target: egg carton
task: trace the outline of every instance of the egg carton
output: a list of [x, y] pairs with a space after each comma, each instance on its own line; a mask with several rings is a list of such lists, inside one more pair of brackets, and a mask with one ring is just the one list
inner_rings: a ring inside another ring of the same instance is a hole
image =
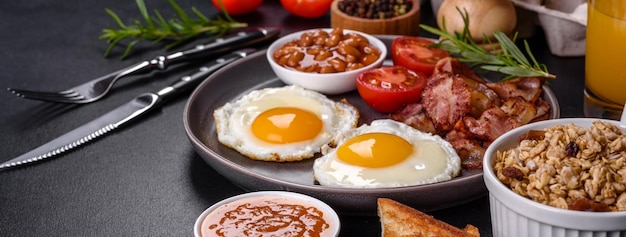
[[[537, 27], [542, 27], [551, 53], [558, 56], [581, 56], [585, 55], [586, 43], [586, 29], [587, 7], [586, 0], [510, 0], [515, 4], [518, 19], [516, 29], [519, 38], [527, 38], [533, 36]], [[431, 5], [434, 15], [436, 16], [440, 5], [445, 0], [431, 0]]]
[[545, 0], [542, 5], [537, 1], [531, 1], [511, 0], [518, 7], [530, 11], [536, 14], [538, 23], [544, 30], [547, 42], [551, 53], [558, 56], [581, 56], [585, 55], [586, 43], [586, 35], [587, 5], [586, 0]]

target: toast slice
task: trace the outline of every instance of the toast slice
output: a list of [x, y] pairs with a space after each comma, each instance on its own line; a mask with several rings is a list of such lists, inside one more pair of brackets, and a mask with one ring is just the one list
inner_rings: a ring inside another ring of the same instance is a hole
[[437, 219], [420, 211], [390, 199], [386, 198], [378, 198], [378, 215], [380, 218], [382, 230], [382, 237], [389, 237], [409, 236], [420, 237], [480, 237], [479, 229], [469, 224], [463, 230]]

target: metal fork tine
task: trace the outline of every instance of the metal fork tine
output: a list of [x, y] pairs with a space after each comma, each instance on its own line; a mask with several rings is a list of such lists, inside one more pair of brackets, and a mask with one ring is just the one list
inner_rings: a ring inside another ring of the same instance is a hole
[[29, 96], [46, 97], [63, 97], [61, 98], [74, 97], [80, 95], [74, 91], [70, 90], [59, 92], [55, 92], [35, 91], [18, 89], [14, 89], [8, 88], [9, 91], [14, 94], [19, 95]]
[[74, 90], [71, 89], [67, 90], [58, 92], [58, 94], [62, 94], [66, 95], [71, 94], [79, 94]]
[[78, 98], [61, 98], [47, 97], [27, 96], [20, 96], [25, 98], [38, 100], [52, 102], [59, 103], [74, 104], [78, 104], [83, 103], [82, 101], [84, 97]]
[[75, 103], [85, 98], [77, 93], [68, 94], [64, 94], [45, 92], [40, 92], [24, 90], [9, 89], [9, 91], [18, 96], [31, 99], [43, 100], [52, 102], [71, 103]]
[[32, 91], [29, 90], [11, 89], [9, 91], [18, 96], [31, 98], [32, 97], [38, 97], [36, 98], [46, 97], [51, 99], [60, 98], [64, 98], [73, 97], [77, 95], [77, 93], [69, 94], [70, 93], [63, 94], [55, 92]]

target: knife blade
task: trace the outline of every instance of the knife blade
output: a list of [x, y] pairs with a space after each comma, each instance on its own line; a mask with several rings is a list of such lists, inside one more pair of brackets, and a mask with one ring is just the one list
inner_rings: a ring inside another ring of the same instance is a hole
[[132, 100], [105, 114], [81, 126], [30, 151], [10, 160], [0, 164], [0, 171], [10, 168], [32, 163], [54, 157], [62, 154], [93, 141], [97, 138], [101, 137], [159, 107], [165, 102], [178, 95], [194, 87], [211, 74], [226, 65], [251, 54], [257, 50], [254, 49], [242, 49], [229, 54], [212, 61], [199, 69], [196, 73], [181, 78], [170, 85], [156, 92], [151, 92], [142, 94]]

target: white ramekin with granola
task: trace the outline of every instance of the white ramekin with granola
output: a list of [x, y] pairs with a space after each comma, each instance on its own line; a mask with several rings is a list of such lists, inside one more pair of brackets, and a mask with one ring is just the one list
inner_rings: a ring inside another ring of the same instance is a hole
[[543, 121], [526, 125], [510, 131], [493, 142], [486, 151], [484, 159], [484, 180], [489, 191], [492, 221], [494, 236], [573, 236], [577, 233], [594, 233], [588, 236], [626, 236], [626, 168], [626, 128], [621, 128], [618, 121], [584, 118], [570, 118]]

